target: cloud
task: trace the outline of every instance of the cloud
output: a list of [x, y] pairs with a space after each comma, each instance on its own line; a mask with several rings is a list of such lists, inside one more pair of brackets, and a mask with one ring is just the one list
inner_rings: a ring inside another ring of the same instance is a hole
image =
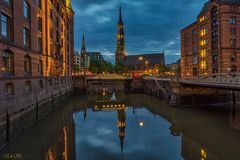
[[[134, 54], [167, 51], [174, 51], [175, 57], [173, 56], [172, 52], [166, 52], [166, 61], [169, 63], [178, 59], [180, 52], [180, 30], [195, 21], [198, 14], [199, 13], [204, 2], [197, 0], [171, 0], [165, 1], [147, 0], [125, 0], [122, 4], [123, 16], [126, 38], [126, 49], [129, 54]], [[90, 51], [101, 51], [108, 59], [113, 60], [116, 46], [116, 36], [120, 2], [117, 0], [72, 0], [72, 5], [75, 12], [75, 49], [80, 51], [81, 45], [81, 38], [83, 31], [86, 37], [87, 49]], [[103, 50], [107, 50], [107, 52]]]

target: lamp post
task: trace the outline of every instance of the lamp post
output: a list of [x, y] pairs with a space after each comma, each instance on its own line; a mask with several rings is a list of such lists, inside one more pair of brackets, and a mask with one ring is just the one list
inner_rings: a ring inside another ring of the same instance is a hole
[[145, 69], [147, 72], [147, 67], [149, 63], [149, 61], [145, 61]]
[[137, 57], [139, 58], [135, 60], [135, 73], [137, 70], [137, 61], [142, 61], [143, 59], [143, 57], [141, 56], [139, 57]]

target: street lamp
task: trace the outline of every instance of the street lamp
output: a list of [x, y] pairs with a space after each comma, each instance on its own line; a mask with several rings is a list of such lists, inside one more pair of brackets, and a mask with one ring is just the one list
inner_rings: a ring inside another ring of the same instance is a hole
[[149, 61], [145, 61], [145, 66], [146, 64], [145, 70], [147, 70], [147, 67], [149, 63]]
[[143, 57], [141, 55], [140, 58], [139, 56], [137, 60], [136, 58], [135, 65], [135, 71], [137, 71], [137, 61], [142, 61], [143, 59]]

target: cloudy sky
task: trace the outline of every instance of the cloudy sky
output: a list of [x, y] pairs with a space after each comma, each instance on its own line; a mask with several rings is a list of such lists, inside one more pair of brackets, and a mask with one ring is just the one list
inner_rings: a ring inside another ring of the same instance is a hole
[[205, 1], [203, 0], [122, 0], [122, 2], [119, 0], [72, 0], [72, 6], [75, 12], [75, 50], [78, 51], [81, 49], [81, 45], [82, 33], [85, 33], [86, 46], [88, 51], [100, 51], [107, 60], [114, 62], [114, 55], [116, 48], [116, 34], [120, 3], [122, 3], [123, 19], [125, 27], [126, 41], [126, 48], [128, 55], [160, 52], [164, 50], [167, 63], [175, 61], [179, 58], [180, 52], [180, 35], [179, 31], [186, 26], [190, 24], [195, 20]]

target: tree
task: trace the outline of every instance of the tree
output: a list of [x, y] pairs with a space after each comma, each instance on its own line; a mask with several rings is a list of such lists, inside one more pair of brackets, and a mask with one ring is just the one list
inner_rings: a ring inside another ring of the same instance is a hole
[[158, 71], [160, 75], [165, 75], [165, 73], [170, 71], [170, 69], [165, 65], [159, 64], [161, 65], [157, 65], [156, 68]]
[[119, 63], [115, 65], [114, 68], [115, 72], [118, 73], [125, 73], [129, 70], [128, 69], [123, 63]]
[[74, 64], [72, 68], [74, 73], [76, 73], [80, 71], [81, 71], [79, 65], [75, 64]]

